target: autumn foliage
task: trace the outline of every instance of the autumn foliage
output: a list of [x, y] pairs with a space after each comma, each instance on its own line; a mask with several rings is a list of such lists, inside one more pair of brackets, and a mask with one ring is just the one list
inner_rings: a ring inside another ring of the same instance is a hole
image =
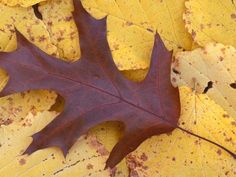
[[200, 176], [236, 176], [236, 134], [235, 129], [236, 79], [234, 60], [236, 56], [234, 31], [235, 25], [235, 1], [205, 1], [183, 0], [179, 1], [169, 0], [158, 1], [154, 0], [108, 1], [80, 0], [68, 1], [64, 0], [30, 1], [10, 1], [0, 0], [0, 7], [0, 59], [0, 85], [1, 89], [0, 108], [0, 166], [0, 176], [131, 176]]

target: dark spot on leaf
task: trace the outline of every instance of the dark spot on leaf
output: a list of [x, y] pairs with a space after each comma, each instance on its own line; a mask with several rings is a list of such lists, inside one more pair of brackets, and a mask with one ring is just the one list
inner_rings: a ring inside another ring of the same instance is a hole
[[192, 34], [191, 32], [193, 39], [196, 37], [196, 32], [192, 30]]
[[4, 120], [0, 120], [0, 125], [9, 125], [14, 121], [12, 120], [8, 118], [9, 119]]
[[218, 148], [217, 154], [220, 155], [222, 154], [221, 150], [219, 149]]
[[230, 115], [226, 114], [221, 115], [225, 118], [229, 118], [229, 116]]
[[70, 21], [74, 18], [71, 16], [69, 16], [65, 18], [65, 21]]
[[89, 165], [88, 163], [86, 168], [89, 169], [87, 170], [93, 169], [93, 165], [89, 163]]
[[203, 93], [206, 94], [207, 93], [209, 89], [213, 88], [213, 82], [211, 81], [210, 80], [207, 84], [207, 85], [204, 90]]
[[55, 175], [63, 171], [65, 169], [61, 169], [57, 171], [52, 174]]
[[133, 23], [128, 21], [124, 24], [128, 26], [134, 25], [133, 24]]
[[43, 42], [47, 39], [46, 38], [44, 35], [39, 37], [39, 42]]
[[230, 86], [234, 89], [236, 89], [236, 83], [231, 83]]
[[231, 18], [235, 20], [236, 18], [236, 14], [234, 12], [232, 15], [231, 13]]
[[171, 70], [176, 74], [182, 74], [174, 68]]
[[155, 31], [151, 30], [153, 29], [147, 28], [147, 32], [148, 31], [153, 33]]
[[38, 4], [34, 4], [36, 5], [33, 5], [33, 8], [35, 15], [37, 18], [42, 20], [42, 15], [39, 11], [38, 6]]
[[49, 21], [47, 22], [48, 26], [52, 26], [52, 21]]
[[20, 165], [24, 165], [26, 162], [27, 161], [23, 158], [19, 160]]
[[141, 156], [141, 159], [144, 161], [146, 161], [148, 158], [144, 152]]
[[138, 177], [139, 176], [137, 172], [134, 170], [133, 169], [130, 173], [130, 177]]

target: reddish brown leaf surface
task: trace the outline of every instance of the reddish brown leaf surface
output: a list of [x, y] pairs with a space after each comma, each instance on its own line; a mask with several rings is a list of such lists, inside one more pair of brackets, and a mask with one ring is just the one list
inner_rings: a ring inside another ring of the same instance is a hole
[[139, 83], [135, 83], [126, 79], [118, 70], [113, 61], [106, 38], [106, 19], [98, 20], [93, 19], [83, 8], [79, 1], [74, 1], [75, 5], [74, 17], [80, 33], [80, 39], [82, 55], [81, 59], [74, 63], [67, 63], [48, 55], [30, 43], [18, 34], [18, 50], [12, 53], [0, 53], [0, 66], [8, 72], [10, 79], [7, 85], [1, 93], [1, 96], [34, 89], [46, 89], [53, 90], [65, 98], [66, 102], [62, 113], [41, 131], [33, 136], [33, 141], [25, 153], [31, 153], [37, 150], [51, 146], [57, 146], [61, 148], [65, 154], [78, 138], [90, 128], [104, 121], [119, 121], [125, 124], [125, 130], [123, 138], [119, 141], [113, 149], [107, 162], [107, 167], [113, 167], [125, 157], [129, 153], [138, 147], [138, 145], [151, 136], [171, 131], [176, 128], [180, 113], [180, 103], [178, 89], [172, 87], [170, 80], [170, 67], [172, 54], [166, 49], [158, 34], [156, 37], [151, 60], [151, 65], [150, 70], [145, 80]]

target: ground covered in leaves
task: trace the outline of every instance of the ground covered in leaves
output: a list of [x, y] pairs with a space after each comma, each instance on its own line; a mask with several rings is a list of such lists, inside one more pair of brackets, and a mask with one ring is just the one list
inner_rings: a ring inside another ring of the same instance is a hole
[[[185, 129], [220, 145], [235, 154], [236, 150], [236, 115], [235, 111], [236, 99], [235, 47], [236, 43], [235, 38], [235, 1], [216, 1], [186, 0], [176, 1], [172, 0], [110, 1], [81, 0], [84, 7], [92, 16], [99, 19], [107, 15], [107, 38], [116, 66], [128, 78], [135, 81], [143, 80], [150, 65], [150, 59], [156, 31], [159, 33], [167, 48], [174, 51], [171, 78], [173, 85], [179, 87], [181, 106], [181, 114], [178, 125]], [[86, 134], [80, 137], [69, 151], [68, 155], [64, 157], [60, 149], [54, 147], [37, 151], [31, 155], [22, 155], [33, 140], [30, 136], [41, 130], [60, 113], [62, 105], [55, 92], [42, 90], [20, 93], [0, 98], [0, 166], [0, 176], [130, 176], [236, 176], [236, 160], [227, 151], [213, 144], [177, 129], [170, 133], [154, 136], [143, 143], [114, 168], [104, 169], [106, 161], [113, 147], [122, 136], [124, 127], [116, 122], [107, 122], [93, 128]], [[73, 1], [61, 0], [34, 1], [30, 0], [10, 1], [0, 0], [0, 50], [8, 52], [16, 49], [16, 39], [15, 28], [31, 42], [47, 53], [68, 61], [74, 61], [81, 57], [79, 42], [80, 29], [77, 30], [72, 14], [73, 6]], [[8, 79], [6, 72], [0, 71], [0, 85], [2, 90]], [[39, 3], [38, 6], [31, 6]]]

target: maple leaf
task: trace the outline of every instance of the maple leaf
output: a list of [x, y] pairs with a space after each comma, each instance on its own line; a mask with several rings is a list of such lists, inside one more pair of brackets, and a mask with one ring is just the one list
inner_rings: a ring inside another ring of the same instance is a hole
[[107, 161], [107, 167], [113, 167], [130, 152], [134, 150], [146, 139], [153, 135], [169, 132], [176, 128], [180, 113], [180, 106], [179, 93], [177, 88], [172, 87], [170, 80], [170, 67], [172, 54], [166, 49], [158, 34], [156, 37], [151, 60], [151, 67], [144, 81], [138, 83], [127, 80], [118, 70], [112, 58], [106, 38], [106, 19], [96, 20], [89, 15], [83, 8], [79, 1], [74, 1], [75, 5], [74, 17], [80, 33], [81, 55], [81, 59], [74, 63], [67, 63], [45, 53], [29, 42], [22, 36], [18, 33], [18, 43], [19, 47], [17, 51], [10, 53], [0, 53], [0, 66], [7, 71], [10, 76], [9, 81], [1, 93], [2, 96], [28, 90], [41, 89], [53, 90], [65, 98], [66, 102], [63, 112], [42, 130], [33, 136], [33, 141], [26, 151], [29, 154], [37, 150], [51, 146], [59, 146], [65, 155], [71, 146], [76, 142], [77, 138], [86, 132], [92, 127], [102, 122], [109, 121], [119, 121], [125, 124], [125, 129], [124, 135], [114, 147]]

